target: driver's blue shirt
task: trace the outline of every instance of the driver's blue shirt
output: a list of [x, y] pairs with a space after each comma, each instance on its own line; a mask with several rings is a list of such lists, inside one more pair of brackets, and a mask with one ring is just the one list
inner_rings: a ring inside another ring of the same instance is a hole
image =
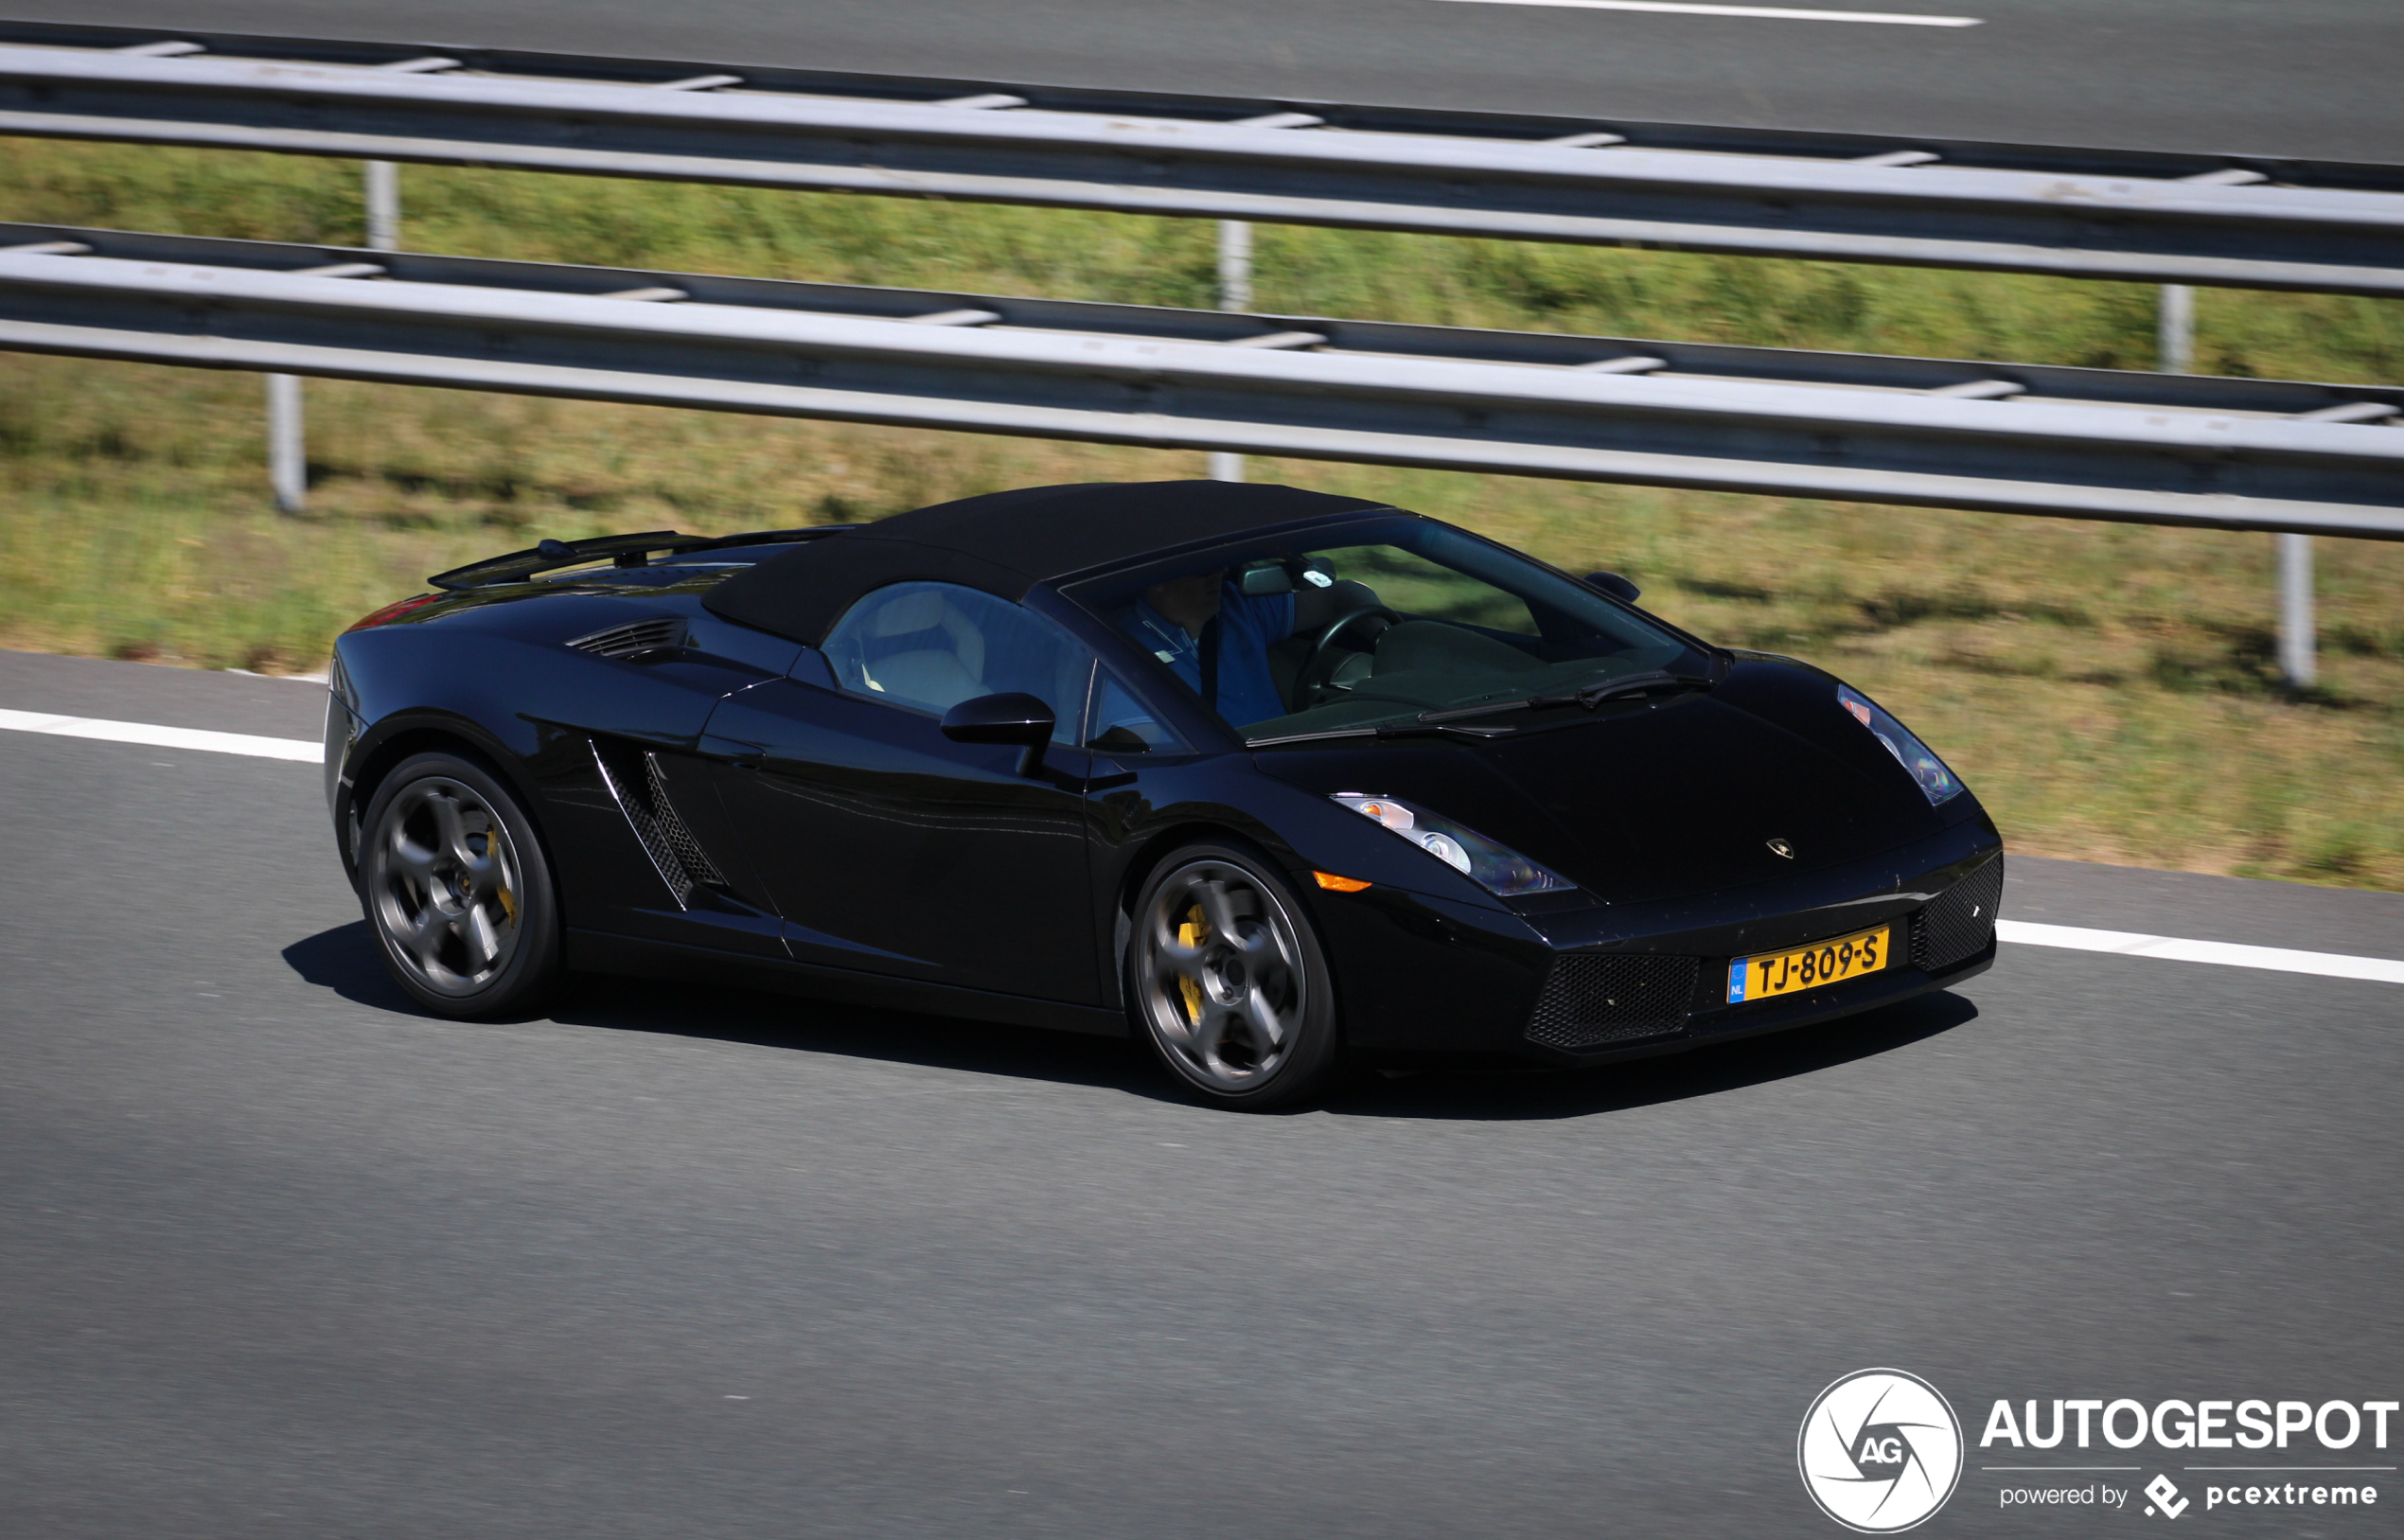
[[[1218, 653], [1216, 710], [1230, 724], [1239, 727], [1288, 714], [1268, 664], [1267, 647], [1292, 634], [1297, 615], [1293, 593], [1246, 597], [1230, 580], [1223, 585], [1215, 626]], [[1202, 686], [1202, 655], [1195, 638], [1140, 598], [1123, 623], [1123, 629], [1199, 694]]]

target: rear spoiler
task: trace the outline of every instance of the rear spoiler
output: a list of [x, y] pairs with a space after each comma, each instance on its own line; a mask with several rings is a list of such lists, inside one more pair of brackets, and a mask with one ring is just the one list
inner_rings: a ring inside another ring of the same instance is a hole
[[524, 581], [544, 572], [608, 559], [617, 568], [646, 567], [653, 553], [681, 554], [685, 552], [808, 540], [857, 526], [839, 524], [709, 538], [668, 530], [598, 537], [571, 541], [544, 539], [536, 547], [475, 562], [431, 576], [427, 581], [437, 590], [456, 591]]

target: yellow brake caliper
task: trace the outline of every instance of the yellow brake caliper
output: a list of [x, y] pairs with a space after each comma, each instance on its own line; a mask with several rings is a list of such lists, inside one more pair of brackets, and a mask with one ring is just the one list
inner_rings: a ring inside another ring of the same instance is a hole
[[[1181, 947], [1197, 948], [1208, 932], [1207, 921], [1200, 906], [1191, 907], [1187, 920], [1178, 927], [1178, 942]], [[1202, 990], [1196, 978], [1190, 974], [1182, 974], [1178, 980], [1178, 989], [1186, 1006], [1190, 1024], [1198, 1024], [1203, 1007]]]
[[[509, 922], [513, 927], [517, 922], [518, 916], [513, 894], [508, 886], [504, 883], [496, 887], [495, 895], [501, 904]], [[484, 842], [482, 854], [488, 858], [496, 857], [499, 847], [498, 839], [494, 834], [488, 833], [482, 836]]]

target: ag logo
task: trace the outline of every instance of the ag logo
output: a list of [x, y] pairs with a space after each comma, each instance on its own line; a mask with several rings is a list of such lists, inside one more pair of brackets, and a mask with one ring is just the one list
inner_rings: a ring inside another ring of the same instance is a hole
[[1936, 1513], [1953, 1494], [1961, 1474], [1963, 1444], [1958, 1424], [1943, 1396], [1926, 1382], [1900, 1371], [1877, 1369], [1850, 1374], [1824, 1390], [1807, 1411], [1798, 1438], [1798, 1462], [1806, 1489], [1828, 1516], [1861, 1533], [1890, 1533], [1911, 1529]]

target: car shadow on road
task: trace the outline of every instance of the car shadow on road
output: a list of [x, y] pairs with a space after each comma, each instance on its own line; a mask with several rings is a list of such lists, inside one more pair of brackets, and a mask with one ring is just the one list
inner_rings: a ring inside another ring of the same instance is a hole
[[[1166, 1102], [1179, 1098], [1132, 1041], [1001, 1025], [738, 988], [597, 975], [574, 980], [539, 1014], [521, 1018], [606, 1031], [647, 1033], [1116, 1089]], [[362, 1006], [419, 1018], [431, 1016], [392, 981], [365, 920], [318, 932], [285, 948], [281, 956], [304, 981]]]
[[413, 1015], [427, 1015], [389, 975], [366, 921], [361, 919], [310, 935], [284, 948], [280, 956], [307, 983], [330, 990], [352, 1002], [381, 1010]]
[[[722, 987], [621, 978], [577, 981], [539, 1019], [604, 1031], [655, 1034], [1115, 1089], [1151, 1101], [1189, 1102], [1136, 1042]], [[1704, 1096], [1808, 1074], [1912, 1045], [1967, 1023], [1979, 1013], [1964, 996], [1942, 992], [1831, 1023], [1664, 1056], [1584, 1070], [1516, 1071], [1439, 1066], [1404, 1071], [1364, 1071], [1351, 1074], [1315, 1110], [1334, 1116], [1498, 1121], [1578, 1118]], [[417, 1017], [428, 1015], [392, 981], [364, 921], [355, 921], [294, 942], [281, 955], [305, 982], [373, 1009]]]
[[1327, 1102], [1327, 1111], [1343, 1116], [1500, 1121], [1580, 1118], [1712, 1095], [1811, 1074], [1903, 1048], [1953, 1030], [1977, 1018], [1975, 1003], [1957, 994], [1939, 992], [1831, 1022], [1650, 1058], [1581, 1070], [1484, 1073], [1427, 1072], [1356, 1077]]

